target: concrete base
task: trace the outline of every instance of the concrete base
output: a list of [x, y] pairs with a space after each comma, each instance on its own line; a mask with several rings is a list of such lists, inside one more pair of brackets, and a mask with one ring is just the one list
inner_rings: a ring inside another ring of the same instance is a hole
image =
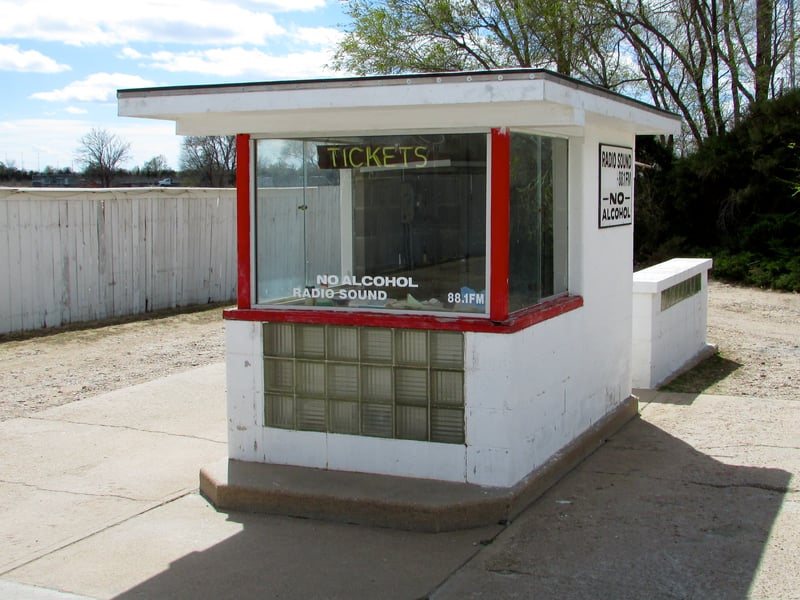
[[271, 464], [224, 460], [202, 468], [200, 472], [200, 492], [218, 509], [286, 515], [425, 532], [439, 532], [470, 528], [510, 521], [606, 441], [613, 434], [638, 413], [638, 400], [632, 396], [518, 484], [510, 488], [491, 488], [467, 484]]

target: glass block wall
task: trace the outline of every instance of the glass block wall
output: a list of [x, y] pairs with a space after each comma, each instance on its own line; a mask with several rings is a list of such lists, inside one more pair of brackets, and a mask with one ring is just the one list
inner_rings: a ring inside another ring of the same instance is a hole
[[700, 292], [702, 287], [702, 283], [701, 274], [697, 274], [692, 277], [668, 288], [661, 292], [661, 310], [662, 312], [673, 306], [681, 301], [694, 295]]
[[464, 444], [464, 341], [462, 332], [451, 332], [284, 323], [264, 323], [264, 350], [265, 422], [267, 426], [290, 429]]

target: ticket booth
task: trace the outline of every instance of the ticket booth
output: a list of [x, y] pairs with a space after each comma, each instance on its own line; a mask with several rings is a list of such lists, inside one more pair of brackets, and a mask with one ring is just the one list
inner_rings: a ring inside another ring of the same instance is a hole
[[[120, 115], [173, 120], [180, 135], [237, 135], [238, 304], [225, 312], [229, 461], [204, 473], [203, 492], [219, 506], [301, 513], [303, 490], [373, 488], [350, 497], [352, 512], [380, 481], [393, 490], [438, 485], [450, 495], [438, 512], [495, 497], [507, 519], [537, 492], [583, 457], [638, 411], [631, 389], [634, 144], [636, 134], [674, 134], [681, 128], [677, 117], [637, 101], [542, 70], [520, 70], [125, 90], [118, 93]], [[329, 496], [306, 514], [317, 516], [338, 500]], [[494, 513], [452, 523], [458, 526], [498, 519]], [[384, 514], [392, 511], [392, 498], [382, 498]], [[432, 529], [452, 527], [445, 518]]]

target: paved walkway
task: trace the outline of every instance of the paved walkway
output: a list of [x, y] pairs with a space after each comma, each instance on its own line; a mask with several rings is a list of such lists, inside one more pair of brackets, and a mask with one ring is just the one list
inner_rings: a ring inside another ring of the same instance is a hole
[[402, 599], [527, 598], [652, 598], [800, 598], [800, 398], [796, 402], [642, 392], [641, 414], [511, 524], [444, 534], [424, 534], [273, 516], [216, 512], [197, 492], [199, 467], [226, 457], [224, 365], [214, 364], [0, 424], [0, 599], [63, 600], [85, 598], [207, 599], [292, 598]]

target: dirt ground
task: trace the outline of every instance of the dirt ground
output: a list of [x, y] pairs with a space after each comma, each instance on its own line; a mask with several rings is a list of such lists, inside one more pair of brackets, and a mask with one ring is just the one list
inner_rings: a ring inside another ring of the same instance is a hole
[[167, 315], [121, 323], [78, 329], [64, 330], [54, 333], [18, 339], [0, 338], [0, 421], [28, 415], [46, 408], [86, 398], [198, 366], [224, 361], [224, 329], [221, 306], [201, 311]]
[[[0, 420], [29, 415], [46, 408], [86, 398], [165, 375], [224, 360], [224, 330], [221, 307], [134, 321], [18, 338], [0, 337]], [[800, 400], [800, 295], [738, 287], [712, 282], [709, 289], [708, 341], [719, 346], [718, 354], [668, 385], [671, 390], [794, 400]]]

